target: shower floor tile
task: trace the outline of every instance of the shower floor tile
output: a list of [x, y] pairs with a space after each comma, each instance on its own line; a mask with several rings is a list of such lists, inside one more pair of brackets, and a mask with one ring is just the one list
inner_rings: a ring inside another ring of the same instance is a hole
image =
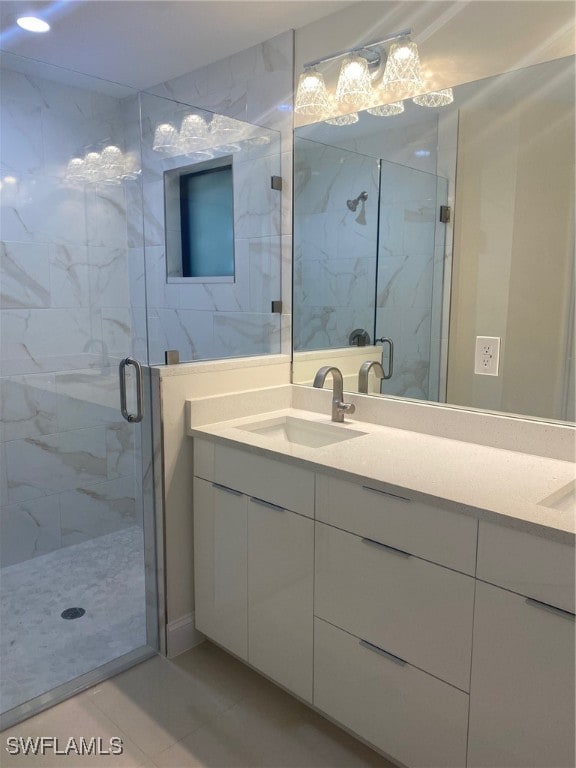
[[[146, 643], [146, 625], [143, 545], [142, 530], [136, 526], [125, 529], [1, 569], [0, 576], [0, 666], [2, 672], [0, 683], [0, 710], [5, 711], [95, 668]], [[86, 613], [80, 618], [68, 620], [61, 618], [61, 612], [70, 607], [83, 607]]]

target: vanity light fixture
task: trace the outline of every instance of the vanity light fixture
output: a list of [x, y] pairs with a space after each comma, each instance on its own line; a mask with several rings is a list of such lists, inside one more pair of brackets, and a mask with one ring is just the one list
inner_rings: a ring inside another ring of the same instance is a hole
[[423, 95], [413, 97], [412, 101], [417, 105], [426, 107], [435, 108], [448, 105], [454, 101], [453, 88], [447, 88], [436, 91], [433, 91]]
[[119, 185], [124, 181], [136, 180], [140, 173], [140, 169], [136, 153], [123, 153], [119, 147], [110, 143], [99, 152], [93, 150], [86, 153], [83, 157], [77, 156], [69, 159], [64, 176], [64, 181], [69, 185], [75, 187], [79, 185], [88, 184]]
[[[305, 116], [316, 117], [332, 122], [334, 113], [347, 106], [355, 110], [373, 109], [391, 93], [397, 92], [401, 96], [408, 96], [424, 88], [417, 45], [410, 40], [411, 28], [356, 48], [335, 53], [305, 64], [299, 79], [295, 100], [294, 111]], [[343, 58], [334, 97], [329, 94], [323, 74], [318, 70], [319, 66]], [[395, 101], [389, 110], [373, 111], [378, 117], [399, 114], [402, 110]], [[377, 83], [384, 60], [386, 64], [381, 82]], [[391, 43], [388, 56], [384, 47], [386, 43]], [[332, 124], [350, 124], [351, 120], [347, 122], [341, 121]]]

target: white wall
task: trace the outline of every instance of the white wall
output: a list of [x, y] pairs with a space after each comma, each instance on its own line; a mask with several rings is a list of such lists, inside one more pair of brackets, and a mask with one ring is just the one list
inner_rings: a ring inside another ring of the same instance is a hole
[[[564, 382], [569, 310], [573, 299], [574, 221], [574, 113], [572, 105], [537, 100], [517, 108], [492, 108], [479, 105], [460, 114], [452, 302], [448, 380], [448, 399], [450, 403], [559, 419], [563, 419]], [[494, 336], [502, 338], [499, 377], [474, 375], [474, 343], [477, 336]]]

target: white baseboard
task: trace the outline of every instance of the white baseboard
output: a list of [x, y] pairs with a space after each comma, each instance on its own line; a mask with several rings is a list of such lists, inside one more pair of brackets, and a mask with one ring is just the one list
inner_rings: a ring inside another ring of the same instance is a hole
[[205, 636], [195, 628], [194, 614], [192, 613], [183, 616], [167, 624], [167, 633], [166, 631], [167, 643], [166, 654], [168, 658], [173, 658], [201, 643], [205, 640]]

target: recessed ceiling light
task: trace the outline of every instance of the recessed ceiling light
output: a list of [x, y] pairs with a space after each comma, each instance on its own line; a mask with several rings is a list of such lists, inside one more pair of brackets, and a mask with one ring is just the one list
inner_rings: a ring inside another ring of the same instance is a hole
[[22, 16], [17, 19], [18, 26], [27, 31], [38, 33], [43, 33], [50, 30], [50, 25], [44, 20], [34, 16]]

